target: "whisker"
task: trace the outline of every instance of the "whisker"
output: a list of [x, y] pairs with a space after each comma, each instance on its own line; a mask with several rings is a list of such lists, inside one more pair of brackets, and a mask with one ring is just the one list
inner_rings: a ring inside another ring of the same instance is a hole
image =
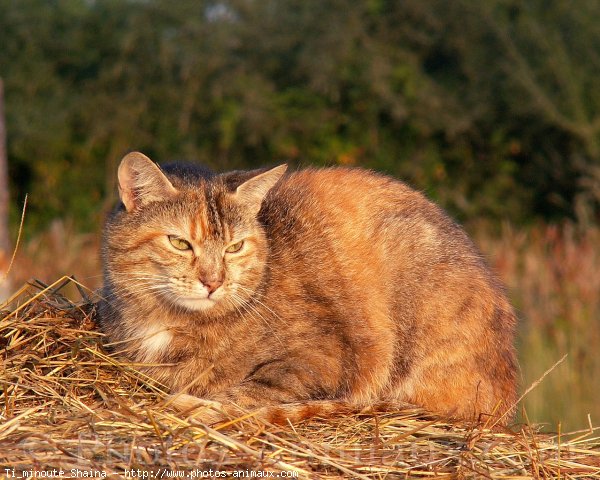
[[[261, 305], [265, 308], [276, 317], [280, 320], [282, 320], [282, 319], [279, 315], [263, 302], [259, 299], [257, 295], [252, 296], [253, 300], [254, 301]], [[247, 293], [254, 294], [255, 292], [241, 285], [236, 285], [238, 286], [236, 287], [241, 289]]]
[[[230, 297], [238, 301], [240, 305], [240, 307], [248, 313], [253, 314], [265, 324], [268, 328], [271, 334], [283, 345], [282, 339], [277, 335], [277, 331], [269, 321], [260, 311], [256, 306], [252, 304], [250, 300], [245, 300], [235, 292], [231, 292]], [[252, 299], [253, 302], [257, 299]]]

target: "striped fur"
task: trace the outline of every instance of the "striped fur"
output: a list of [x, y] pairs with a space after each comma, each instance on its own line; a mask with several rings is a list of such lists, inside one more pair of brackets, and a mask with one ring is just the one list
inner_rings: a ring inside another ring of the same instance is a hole
[[[501, 423], [509, 422], [515, 397], [517, 367], [513, 345], [515, 316], [502, 288], [462, 229], [422, 195], [394, 179], [359, 169], [310, 169], [284, 174], [284, 168], [217, 175], [180, 165], [163, 171], [140, 153], [125, 156], [118, 173], [123, 204], [107, 221], [103, 239], [104, 289], [100, 309], [102, 326], [121, 354], [132, 361], [146, 363], [145, 371], [174, 390], [173, 404], [185, 409], [207, 400], [222, 406], [221, 415], [235, 409], [260, 411], [270, 420], [328, 414], [349, 407], [358, 409], [381, 402], [415, 405], [441, 415], [472, 420], [484, 415], [502, 416]], [[190, 249], [177, 250], [170, 241], [173, 236], [186, 241]], [[213, 407], [206, 421], [219, 419]]]

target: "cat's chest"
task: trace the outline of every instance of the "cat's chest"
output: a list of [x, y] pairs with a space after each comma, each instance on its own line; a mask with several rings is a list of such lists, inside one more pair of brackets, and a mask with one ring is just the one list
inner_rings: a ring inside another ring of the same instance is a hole
[[257, 349], [259, 341], [255, 334], [248, 332], [241, 326], [222, 326], [210, 325], [206, 326], [188, 325], [174, 325], [174, 322], [165, 321], [164, 318], [150, 318], [140, 333], [138, 344], [138, 359], [148, 362], [164, 362], [182, 366], [188, 362], [193, 362], [197, 367], [206, 366], [205, 368], [238, 362], [240, 357], [252, 356]]
[[157, 321], [149, 321], [143, 329], [139, 343], [139, 353], [143, 360], [149, 361], [153, 361], [165, 356], [174, 348], [174, 336], [172, 330], [168, 327]]
[[184, 333], [177, 331], [172, 331], [167, 334], [161, 332], [156, 334], [153, 341], [149, 338], [141, 344], [140, 351], [144, 350], [145, 360], [149, 365], [150, 374], [174, 390], [186, 389], [190, 393], [202, 396], [210, 395], [241, 381], [250, 374], [262, 357], [262, 351], [257, 339], [248, 336], [224, 335], [207, 335]]

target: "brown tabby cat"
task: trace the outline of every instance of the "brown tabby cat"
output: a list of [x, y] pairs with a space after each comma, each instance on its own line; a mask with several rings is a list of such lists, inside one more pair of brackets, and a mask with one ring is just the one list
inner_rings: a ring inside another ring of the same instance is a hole
[[[172, 400], [181, 408], [208, 405], [220, 412], [254, 411], [273, 422], [384, 402], [411, 404], [439, 414], [462, 419], [478, 419], [482, 414], [496, 416], [502, 424], [509, 420], [515, 397], [516, 364], [513, 343], [515, 316], [502, 289], [464, 232], [424, 196], [396, 180], [367, 171], [347, 168], [311, 169], [285, 174], [286, 165], [267, 170], [214, 175], [187, 165], [161, 169], [141, 153], [131, 153], [123, 159], [117, 173], [122, 207], [108, 219], [104, 233], [103, 256], [105, 281], [100, 311], [103, 328], [128, 359], [145, 364], [145, 372], [178, 392]], [[220, 418], [220, 413], [206, 412], [200, 418], [212, 421]]]

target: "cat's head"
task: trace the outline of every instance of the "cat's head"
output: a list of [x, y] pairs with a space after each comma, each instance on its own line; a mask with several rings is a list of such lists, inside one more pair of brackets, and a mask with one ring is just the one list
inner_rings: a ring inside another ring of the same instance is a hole
[[285, 165], [251, 175], [219, 176], [184, 180], [180, 177], [165, 175], [156, 164], [142, 154], [135, 152], [124, 157], [118, 169], [119, 194], [124, 207], [107, 222], [104, 243], [104, 257], [106, 278], [113, 284], [113, 294], [125, 301], [129, 299], [149, 305], [170, 307], [177, 311], [221, 312], [242, 308], [261, 284], [268, 250], [268, 243], [257, 215], [267, 194], [286, 171]]

